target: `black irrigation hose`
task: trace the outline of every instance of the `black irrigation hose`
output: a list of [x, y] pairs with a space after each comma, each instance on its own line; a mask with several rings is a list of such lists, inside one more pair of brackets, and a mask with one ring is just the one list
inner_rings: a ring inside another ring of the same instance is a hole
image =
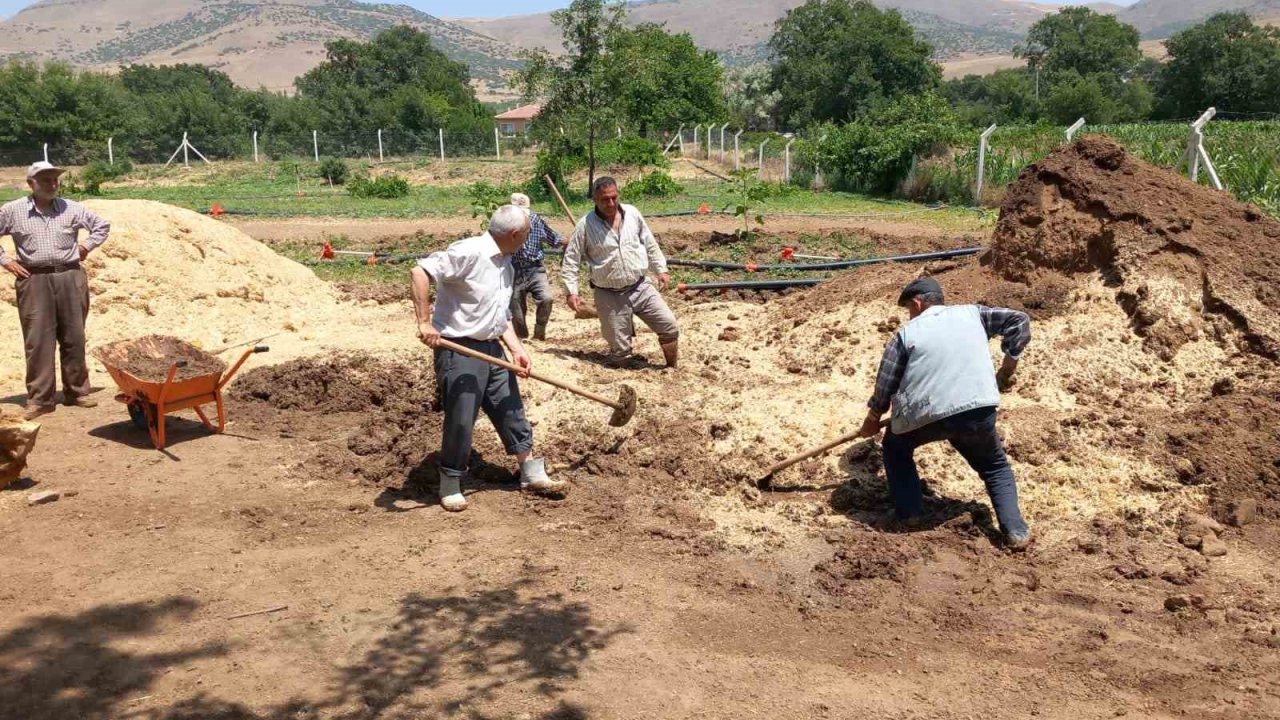
[[980, 246], [960, 249], [928, 253], [816, 263], [804, 264], [769, 264], [763, 265], [694, 260], [668, 259], [668, 265], [672, 266], [753, 272], [777, 270], [791, 270], [810, 271], [837, 270], [888, 262], [903, 262], [945, 259], [970, 255], [981, 252], [984, 248]]
[[803, 278], [801, 279], [753, 281], [741, 281], [679, 284], [677, 288], [680, 292], [705, 290], [726, 289], [776, 290], [794, 287], [810, 287], [826, 281], [826, 278]]

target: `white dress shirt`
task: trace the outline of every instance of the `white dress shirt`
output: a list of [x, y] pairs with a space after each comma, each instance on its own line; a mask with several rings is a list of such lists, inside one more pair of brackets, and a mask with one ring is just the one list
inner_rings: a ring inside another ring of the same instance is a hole
[[623, 289], [636, 284], [648, 269], [656, 274], [667, 273], [666, 258], [640, 212], [633, 205], [621, 204], [619, 212], [623, 215], [619, 231], [615, 232], [611, 224], [602, 219], [594, 209], [579, 221], [567, 244], [562, 265], [561, 276], [569, 294], [579, 294], [579, 263], [584, 260], [588, 266], [590, 282], [597, 287], [609, 289]]
[[453, 243], [446, 250], [434, 253], [417, 262], [438, 286], [432, 316], [432, 325], [443, 337], [493, 341], [504, 333], [510, 320], [510, 302], [512, 294], [514, 271], [509, 256], [503, 254], [492, 237], [488, 233]]

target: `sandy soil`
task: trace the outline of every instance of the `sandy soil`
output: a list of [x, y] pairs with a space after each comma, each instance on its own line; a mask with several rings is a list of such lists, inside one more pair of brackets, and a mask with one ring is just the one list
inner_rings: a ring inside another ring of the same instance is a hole
[[[62, 408], [44, 420], [26, 479], [0, 493], [1, 550], [0, 709], [20, 718], [579, 718], [700, 717], [937, 718], [1280, 717], [1280, 574], [1273, 563], [1280, 537], [1272, 491], [1274, 361], [1247, 337], [1273, 328], [1230, 291], [1236, 271], [1203, 245], [1213, 287], [1240, 318], [1216, 331], [1184, 334], [1176, 346], [1152, 342], [1108, 266], [1039, 271], [1031, 286], [999, 276], [978, 260], [869, 268], [769, 303], [671, 297], [682, 325], [682, 368], [603, 368], [597, 327], [557, 306], [549, 340], [531, 343], [536, 368], [610, 396], [625, 381], [641, 398], [636, 417], [623, 429], [605, 425], [609, 410], [536, 382], [521, 384], [540, 453], [572, 489], [562, 500], [521, 495], [489, 426], [478, 424], [467, 513], [444, 514], [432, 486], [439, 427], [424, 350], [413, 339], [406, 299], [354, 306], [298, 275], [292, 290], [319, 309], [282, 337], [281, 353], [253, 359], [231, 392], [228, 434], [211, 437], [186, 413], [170, 420], [171, 447], [157, 453], [104, 391], [97, 409]], [[1037, 542], [1024, 554], [1002, 549], [979, 481], [950, 450], [932, 445], [917, 454], [930, 489], [925, 522], [908, 528], [892, 520], [875, 443], [852, 446], [779, 475], [777, 492], [760, 494], [752, 481], [770, 462], [846, 431], [859, 420], [881, 349], [904, 318], [891, 303], [903, 281], [923, 271], [936, 275], [957, 301], [1010, 305], [1033, 314], [1035, 338], [1003, 407], [1001, 425]], [[218, 338], [251, 319], [266, 328], [297, 311], [251, 294], [229, 297], [202, 333]], [[1181, 272], [1122, 251], [1129, 274], [1158, 289]], [[1217, 493], [1260, 501], [1252, 522], [1218, 527], [1201, 512], [1232, 519]], [[267, 258], [250, 239], [218, 234], [230, 257]], [[1001, 245], [1008, 268], [1020, 257], [1020, 230], [1008, 230]], [[57, 502], [29, 507], [30, 493], [61, 490]], [[641, 332], [637, 350], [658, 359], [655, 336]], [[1227, 554], [1197, 552], [1211, 533]], [[1213, 304], [1199, 321], [1212, 325], [1228, 309]], [[262, 258], [259, 273], [293, 273]], [[1124, 240], [1123, 226], [1089, 228]], [[1065, 202], [1052, 217], [1074, 218]], [[8, 402], [23, 399], [11, 380]]]

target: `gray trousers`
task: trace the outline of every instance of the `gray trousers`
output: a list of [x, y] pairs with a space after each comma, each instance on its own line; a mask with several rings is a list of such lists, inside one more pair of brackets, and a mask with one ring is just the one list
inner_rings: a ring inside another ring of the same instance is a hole
[[16, 279], [16, 293], [26, 359], [26, 385], [29, 405], [53, 406], [56, 387], [55, 360], [55, 345], [58, 351], [65, 401], [90, 393], [89, 375], [86, 359], [86, 340], [85, 327], [90, 301], [86, 275], [82, 267], [59, 272], [32, 273], [30, 277]]
[[[526, 418], [516, 376], [513, 372], [444, 348], [434, 350], [434, 365], [439, 396], [445, 413], [439, 467], [446, 475], [461, 476], [468, 470], [475, 424], [480, 410], [484, 411], [497, 432], [508, 454], [515, 455], [532, 449], [533, 441], [532, 427]], [[499, 340], [481, 341], [466, 338], [447, 338], [455, 343], [500, 359], [506, 358]]]
[[528, 296], [531, 294], [536, 305], [535, 316], [535, 327], [545, 329], [550, 317], [553, 301], [552, 291], [545, 266], [539, 265], [533, 268], [516, 268], [510, 308], [513, 326], [518, 337], [523, 339], [529, 336], [526, 318]]
[[676, 318], [655, 287], [646, 278], [631, 288], [617, 291], [594, 287], [594, 296], [602, 334], [609, 346], [610, 352], [616, 355], [631, 353], [635, 334], [634, 317], [638, 317], [656, 333], [661, 344], [666, 344], [678, 340], [679, 332]]

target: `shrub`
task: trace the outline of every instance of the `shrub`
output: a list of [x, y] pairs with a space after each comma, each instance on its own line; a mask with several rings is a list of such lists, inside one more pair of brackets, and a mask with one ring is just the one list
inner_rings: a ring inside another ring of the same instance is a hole
[[356, 177], [347, 184], [348, 193], [353, 197], [364, 198], [393, 199], [409, 196], [410, 188], [409, 183], [403, 178], [396, 175], [388, 175], [372, 179], [365, 177]]
[[479, 181], [469, 186], [468, 193], [470, 198], [473, 218], [481, 217], [481, 230], [487, 230], [489, 218], [498, 207], [509, 203], [512, 190], [508, 185], [495, 186], [485, 181]]
[[654, 142], [640, 137], [625, 137], [608, 140], [599, 144], [596, 149], [597, 164], [601, 166], [618, 165], [637, 167], [644, 167], [648, 166], [665, 167], [669, 164], [667, 158], [663, 155], [661, 146]]
[[101, 191], [100, 185], [104, 182], [121, 178], [132, 171], [132, 166], [128, 158], [124, 158], [113, 164], [100, 160], [94, 160], [85, 165], [80, 174], [78, 189], [87, 194], [98, 195]]
[[682, 192], [684, 188], [663, 171], [655, 171], [641, 179], [627, 184], [624, 189], [624, 195], [629, 198], [636, 197], [670, 197]]
[[333, 185], [342, 185], [347, 181], [349, 169], [345, 161], [334, 157], [325, 157], [320, 162], [318, 168], [318, 176]]

